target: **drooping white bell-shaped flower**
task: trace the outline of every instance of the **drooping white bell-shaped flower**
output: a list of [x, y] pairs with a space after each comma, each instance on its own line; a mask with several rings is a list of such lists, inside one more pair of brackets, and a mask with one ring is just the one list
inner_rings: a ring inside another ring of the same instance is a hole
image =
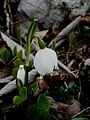
[[20, 79], [24, 85], [25, 81], [25, 74], [24, 65], [20, 65], [17, 73], [17, 79]]
[[56, 52], [53, 50], [45, 47], [44, 49], [40, 49], [36, 54], [34, 60], [34, 66], [38, 73], [42, 75], [46, 75], [45, 74], [53, 72], [54, 67], [56, 69], [58, 66], [58, 62]]

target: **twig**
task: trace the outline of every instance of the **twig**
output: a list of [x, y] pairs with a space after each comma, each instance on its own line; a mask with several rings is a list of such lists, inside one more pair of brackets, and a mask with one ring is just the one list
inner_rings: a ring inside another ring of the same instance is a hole
[[62, 45], [63, 42], [64, 44], [65, 40], [66, 39], [62, 39], [56, 43], [56, 48]]
[[73, 61], [72, 59], [68, 65], [68, 69], [69, 67], [70, 69], [75, 62], [74, 58]]
[[12, 15], [11, 11], [10, 2], [9, 0], [4, 0], [4, 7], [3, 5], [5, 16], [6, 14], [6, 23], [7, 29], [7, 33], [10, 33], [10, 29], [13, 34], [13, 32], [12, 19]]
[[13, 61], [18, 57], [14, 57], [7, 65], [8, 66], [13, 63]]
[[73, 118], [74, 118], [81, 114], [87, 110], [90, 109], [90, 107], [88, 107], [84, 109], [72, 117]]
[[12, 76], [7, 77], [2, 79], [0, 79], [0, 84], [3, 83], [1, 84], [5, 83], [9, 83], [12, 79], [13, 80], [14, 77]]
[[[13, 51], [15, 47], [17, 47], [17, 51], [23, 50], [22, 51], [22, 58], [25, 59], [26, 59], [25, 53], [25, 49], [14, 41], [5, 34], [2, 32], [0, 32], [3, 39], [7, 44], [9, 48], [10, 47], [11, 50]], [[34, 56], [31, 54], [30, 55], [30, 56], [33, 60]]]
[[78, 78], [78, 75], [75, 74], [67, 67], [61, 62], [58, 60], [58, 62], [59, 66], [65, 70], [67, 72], [71, 74], [75, 77]]
[[67, 26], [56, 36], [54, 40], [52, 40], [48, 46], [49, 48], [51, 46], [53, 41], [57, 41], [55, 42], [59, 41], [69, 34], [74, 28], [75, 30], [75, 28], [79, 23], [81, 19], [81, 16], [78, 17], [72, 22]]

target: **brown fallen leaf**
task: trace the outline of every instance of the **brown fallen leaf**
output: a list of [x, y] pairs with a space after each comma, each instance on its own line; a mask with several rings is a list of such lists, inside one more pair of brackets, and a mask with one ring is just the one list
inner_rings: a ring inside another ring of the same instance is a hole
[[66, 117], [68, 117], [66, 118], [71, 117], [76, 114], [80, 111], [80, 105], [79, 101], [78, 101], [74, 99], [72, 104], [68, 106], [67, 110], [67, 114]]
[[0, 79], [4, 78], [10, 75], [11, 75], [12, 67], [10, 66], [5, 66], [5, 67], [0, 69]]
[[80, 110], [80, 105], [79, 101], [78, 101], [74, 99], [70, 100], [69, 103], [58, 102], [53, 99], [53, 98], [48, 96], [47, 98], [48, 98], [50, 104], [50, 108], [52, 111], [56, 111], [56, 112], [61, 114], [62, 113], [63, 114], [65, 119], [69, 119], [70, 118], [74, 115], [78, 113]]
[[[81, 19], [81, 21], [79, 22], [89, 24], [90, 22], [90, 13], [87, 14], [83, 15], [81, 15], [82, 16]], [[79, 16], [80, 16], [80, 15], [77, 16], [70, 16], [70, 20], [72, 21], [78, 17]]]

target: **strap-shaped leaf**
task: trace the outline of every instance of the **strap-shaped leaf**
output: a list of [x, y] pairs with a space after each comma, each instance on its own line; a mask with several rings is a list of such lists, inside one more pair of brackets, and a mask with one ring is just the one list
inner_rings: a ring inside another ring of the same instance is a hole
[[35, 35], [34, 38], [36, 37], [38, 40], [38, 42], [40, 49], [44, 49], [46, 47], [45, 43], [39, 36]]
[[29, 30], [28, 31], [27, 39], [26, 44], [25, 54], [27, 58], [26, 61], [26, 66], [29, 66], [29, 60], [30, 62], [29, 58], [30, 50], [30, 45], [32, 41], [33, 36], [34, 36], [37, 24], [37, 19], [34, 19], [30, 26]]
[[16, 85], [19, 92], [21, 88], [22, 88], [23, 84], [21, 80], [20, 79], [16, 79]]
[[27, 88], [26, 87], [22, 87], [20, 90], [20, 96], [24, 102], [25, 99], [27, 99]]
[[31, 42], [30, 43], [32, 42], [32, 38], [34, 35], [36, 30], [37, 22], [39, 20], [35, 19], [34, 19], [30, 26], [29, 30], [28, 31], [27, 40], [28, 42], [27, 43]]

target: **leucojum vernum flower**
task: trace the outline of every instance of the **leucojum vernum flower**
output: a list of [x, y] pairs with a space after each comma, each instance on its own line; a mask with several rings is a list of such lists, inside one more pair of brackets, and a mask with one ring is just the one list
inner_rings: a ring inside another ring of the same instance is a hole
[[25, 74], [24, 65], [20, 65], [17, 73], [17, 79], [20, 79], [22, 82], [24, 86], [25, 80]]
[[[35, 31], [35, 29], [37, 21], [35, 19], [30, 27], [27, 38], [25, 53], [26, 56], [25, 69], [24, 71], [24, 65], [20, 65], [18, 70], [17, 73], [17, 79], [20, 79], [22, 81], [23, 85], [23, 87], [20, 82], [20, 81], [17, 80], [16, 84], [20, 94], [18, 95], [20, 96], [15, 96], [13, 99], [14, 104], [18, 105], [22, 103], [27, 97], [25, 96], [27, 96], [28, 84], [28, 76], [30, 59], [30, 52], [32, 39], [35, 37], [38, 39], [38, 42], [40, 49], [36, 54], [34, 60], [34, 66], [38, 73], [42, 76], [46, 75], [44, 74], [52, 73], [54, 69], [57, 69], [58, 67], [58, 62], [57, 55], [55, 51], [49, 48], [45, 47], [45, 44], [43, 40], [39, 37], [34, 35]], [[24, 99], [22, 99], [22, 95], [21, 94], [23, 90], [25, 94], [23, 95], [24, 97]]]
[[[25, 99], [26, 101], [28, 94], [28, 84], [29, 86], [28, 81], [28, 74], [29, 70], [30, 56], [31, 43], [33, 38], [34, 38], [35, 31], [36, 29], [37, 21], [38, 20], [34, 19], [30, 26], [29, 30], [28, 31], [26, 43], [25, 54], [26, 58], [25, 63], [24, 65], [20, 65], [18, 71], [17, 70], [17, 75], [16, 84], [18, 89], [19, 95], [14, 96], [13, 101], [13, 102], [15, 105], [19, 105], [24, 102]], [[24, 67], [25, 65], [25, 69], [24, 71]]]
[[48, 73], [49, 73], [53, 72], [54, 68], [57, 69], [58, 67], [58, 61], [56, 52], [53, 50], [45, 47], [44, 49], [40, 49], [36, 54], [34, 60], [34, 66], [38, 73], [43, 76], [44, 75]]

